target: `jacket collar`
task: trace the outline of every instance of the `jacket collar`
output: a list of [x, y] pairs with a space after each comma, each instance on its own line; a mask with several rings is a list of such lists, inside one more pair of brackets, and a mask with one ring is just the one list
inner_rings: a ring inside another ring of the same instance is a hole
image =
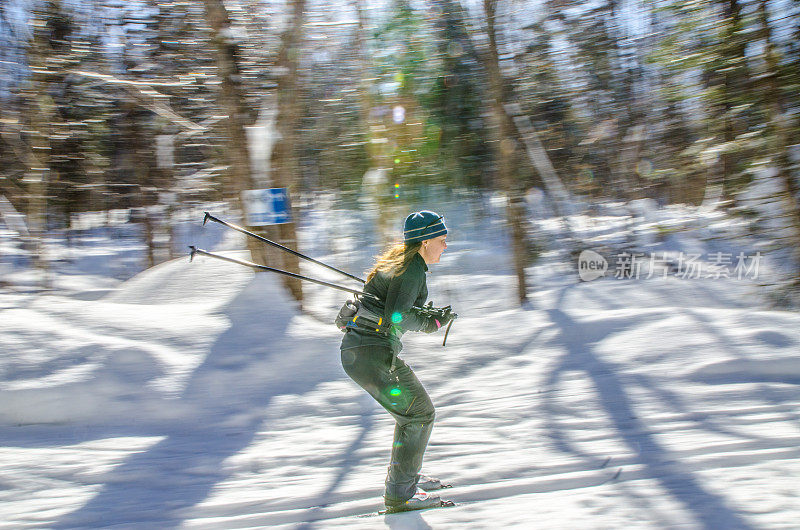
[[425, 272], [429, 271], [428, 270], [428, 267], [425, 261], [419, 253], [417, 252], [414, 257], [413, 259], [418, 259], [421, 263]]

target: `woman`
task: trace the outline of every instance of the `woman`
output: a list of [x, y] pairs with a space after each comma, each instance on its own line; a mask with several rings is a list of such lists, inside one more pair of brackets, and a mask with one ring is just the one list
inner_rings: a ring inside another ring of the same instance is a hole
[[439, 489], [442, 482], [419, 475], [424, 454], [434, 421], [434, 407], [427, 393], [413, 372], [397, 354], [403, 348], [400, 339], [405, 331], [434, 332], [448, 323], [450, 316], [439, 320], [415, 313], [411, 306], [423, 307], [427, 297], [426, 274], [428, 264], [437, 263], [446, 247], [447, 230], [441, 216], [431, 211], [421, 211], [409, 214], [404, 223], [404, 240], [379, 257], [375, 266], [368, 275], [364, 291], [377, 296], [380, 302], [363, 297], [359, 312], [347, 330], [341, 345], [342, 365], [347, 374], [366, 391], [396, 419], [394, 441], [384, 497], [387, 508], [392, 511], [412, 510], [441, 505], [439, 496], [428, 494], [424, 489]]

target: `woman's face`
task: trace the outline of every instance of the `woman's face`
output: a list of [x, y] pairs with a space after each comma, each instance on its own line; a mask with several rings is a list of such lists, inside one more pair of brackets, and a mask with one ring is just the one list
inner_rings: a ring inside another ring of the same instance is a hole
[[441, 255], [447, 247], [446, 238], [447, 234], [423, 241], [419, 252], [426, 264], [439, 263]]

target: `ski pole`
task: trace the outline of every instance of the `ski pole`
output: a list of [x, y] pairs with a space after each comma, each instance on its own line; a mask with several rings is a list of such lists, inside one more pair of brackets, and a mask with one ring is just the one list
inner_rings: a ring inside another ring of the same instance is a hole
[[447, 338], [450, 331], [452, 325], [454, 321], [454, 319], [449, 322], [447, 327], [445, 333], [443, 341], [442, 346], [445, 347]]
[[[380, 298], [373, 294], [327, 282], [275, 268], [229, 257], [219, 254], [200, 249], [194, 246], [188, 246], [191, 250], [190, 255], [190, 262], [198, 254], [260, 270], [278, 273], [298, 279], [307, 281], [353, 294], [357, 296], [362, 296], [380, 302]], [[431, 302], [425, 307], [412, 306], [411, 309], [421, 315], [434, 318], [441, 312], [446, 310], [449, 314], [449, 306], [446, 308], [433, 308]], [[444, 347], [453, 322], [458, 315], [452, 312], [452, 317], [446, 329], [442, 345]]]
[[365, 280], [329, 265], [314, 259], [264, 237], [249, 231], [239, 226], [222, 220], [206, 212], [203, 223], [205, 225], [208, 220], [211, 220], [239, 232], [257, 239], [268, 244], [281, 249], [291, 254], [344, 275], [350, 278], [366, 284]]
[[379, 301], [378, 297], [370, 293], [315, 279], [279, 269], [257, 264], [243, 260], [232, 258], [197, 248], [194, 246], [188, 246], [191, 250], [190, 257], [190, 261], [198, 254], [207, 256], [221, 260], [246, 266], [252, 268], [281, 274], [298, 279], [303, 280], [344, 291], [359, 296], [364, 296]]

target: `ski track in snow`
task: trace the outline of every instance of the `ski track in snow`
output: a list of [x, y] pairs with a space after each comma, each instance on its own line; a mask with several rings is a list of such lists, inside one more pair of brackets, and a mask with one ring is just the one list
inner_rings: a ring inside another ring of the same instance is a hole
[[[749, 286], [733, 281], [606, 281], [578, 284], [544, 268], [533, 272], [538, 289], [529, 308], [509, 308], [514, 291], [513, 278], [501, 271], [464, 275], [457, 246], [428, 280], [432, 300], [452, 303], [460, 314], [443, 349], [440, 334], [407, 336], [403, 355], [429, 390], [438, 412], [426, 459], [425, 471], [455, 484], [441, 495], [460, 504], [451, 508], [378, 516], [393, 422], [342, 372], [338, 358], [339, 332], [325, 320], [344, 298], [319, 286], [308, 286], [315, 316], [300, 315], [273, 278], [207, 259], [172, 261], [138, 275], [104, 297], [0, 295], [0, 344], [6, 352], [0, 370], [0, 528], [153, 527], [226, 528], [465, 528], [793, 528], [800, 512], [800, 403], [799, 314], [756, 309]], [[315, 276], [334, 282], [339, 278], [313, 269]]]

